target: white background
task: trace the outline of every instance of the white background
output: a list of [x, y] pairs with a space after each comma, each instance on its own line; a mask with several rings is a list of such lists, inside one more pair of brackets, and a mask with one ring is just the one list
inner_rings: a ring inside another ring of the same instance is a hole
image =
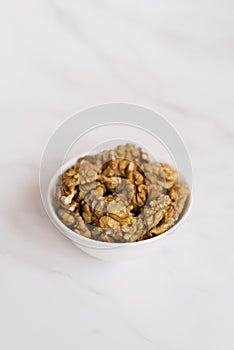
[[[233, 330], [234, 298], [233, 162], [234, 130], [233, 114], [234, 110], [234, 3], [230, 0], [199, 0], [195, 1], [151, 0], [91, 0], [76, 1], [68, 0], [9, 0], [1, 3], [0, 13], [1, 63], [0, 68], [1, 164], [0, 297], [0, 348], [4, 350], [122, 349], [189, 350], [230, 350], [234, 349]], [[129, 102], [147, 106], [163, 113], [181, 134], [190, 152], [194, 170], [194, 205], [191, 215], [170, 243], [153, 257], [134, 262], [106, 263], [88, 257], [61, 235], [50, 223], [41, 204], [38, 183], [40, 158], [47, 140], [56, 127], [73, 113], [96, 104], [115, 101]]]

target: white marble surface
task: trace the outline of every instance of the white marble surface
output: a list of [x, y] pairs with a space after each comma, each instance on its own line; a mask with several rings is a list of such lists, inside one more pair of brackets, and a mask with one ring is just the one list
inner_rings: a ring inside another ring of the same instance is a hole
[[[85, 350], [102, 349], [208, 350], [233, 350], [234, 278], [233, 182], [234, 110], [233, 87], [234, 77], [234, 3], [230, 0], [165, 1], [105, 0], [80, 1], [70, 0], [11, 0], [2, 2], [0, 14], [1, 60], [0, 98], [1, 118], [1, 161], [0, 300], [0, 348], [4, 350], [79, 349]], [[182, 135], [191, 154], [194, 170], [194, 205], [190, 217], [167, 247], [160, 251], [151, 259], [115, 264], [102, 262], [86, 256], [55, 230], [43, 210], [39, 194], [38, 179], [40, 156], [50, 135], [59, 124], [76, 111], [96, 104], [111, 101], [128, 101], [156, 109], [166, 115]]]

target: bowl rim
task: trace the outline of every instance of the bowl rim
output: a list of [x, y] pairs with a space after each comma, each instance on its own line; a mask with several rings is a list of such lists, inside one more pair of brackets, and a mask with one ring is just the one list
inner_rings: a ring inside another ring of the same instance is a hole
[[[58, 178], [61, 173], [67, 169], [77, 161], [78, 157], [81, 157], [85, 155], [77, 155], [60, 166], [51, 179], [48, 187], [46, 201], [47, 199], [47, 207], [48, 209], [47, 214], [52, 222], [57, 228], [61, 233], [76, 243], [87, 248], [92, 249], [110, 249], [123, 248], [128, 246], [134, 247], [152, 243], [156, 241], [167, 237], [181, 225], [187, 218], [191, 210], [193, 199], [192, 188], [190, 188], [190, 193], [189, 197], [186, 202], [186, 206], [180, 219], [170, 229], [159, 235], [145, 240], [134, 242], [115, 243], [109, 242], [104, 242], [85, 237], [81, 235], [76, 233], [71, 229], [64, 224], [58, 217], [56, 213], [52, 202], [52, 198], [51, 194], [57, 182]], [[186, 183], [184, 176], [180, 172], [180, 178]]]

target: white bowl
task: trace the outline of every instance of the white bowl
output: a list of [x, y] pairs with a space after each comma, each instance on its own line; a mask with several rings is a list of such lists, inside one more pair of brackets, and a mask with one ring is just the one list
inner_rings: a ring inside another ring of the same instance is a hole
[[[66, 170], [76, 162], [77, 158], [84, 156], [82, 154], [66, 163], [55, 173], [50, 182], [48, 190], [47, 199], [49, 214], [51, 220], [61, 233], [71, 240], [75, 245], [88, 254], [99, 259], [109, 261], [118, 261], [137, 258], [147, 256], [152, 253], [154, 253], [157, 247], [162, 247], [162, 243], [182, 224], [187, 217], [191, 208], [192, 201], [192, 197], [191, 193], [186, 203], [186, 205], [178, 222], [166, 232], [153, 238], [137, 242], [129, 243], [109, 243], [93, 240], [76, 233], [66, 226], [62, 222], [58, 217], [53, 206], [53, 199], [55, 194], [55, 190], [59, 175]], [[182, 175], [180, 173], [180, 181], [184, 183], [186, 182]]]
[[[50, 218], [56, 227], [77, 246], [88, 254], [100, 259], [112, 261], [136, 258], [147, 255], [151, 253], [155, 253], [155, 249], [162, 246], [175, 230], [181, 225], [188, 215], [191, 207], [192, 199], [192, 170], [189, 156], [182, 140], [171, 124], [166, 119], [156, 112], [144, 107], [125, 103], [111, 103], [93, 107], [80, 112], [67, 120], [54, 132], [47, 145], [43, 154], [40, 169], [40, 187], [43, 204]], [[76, 162], [75, 160], [85, 154], [96, 153], [104, 149], [112, 148], [119, 144], [125, 143], [131, 142], [139, 145], [158, 161], [162, 161], [170, 164], [177, 169], [180, 175], [180, 181], [188, 183], [191, 193], [187, 202], [180, 220], [166, 232], [154, 238], [132, 243], [108, 243], [92, 240], [77, 234], [63, 224], [57, 216], [52, 204], [52, 198], [58, 176], [64, 170]]]

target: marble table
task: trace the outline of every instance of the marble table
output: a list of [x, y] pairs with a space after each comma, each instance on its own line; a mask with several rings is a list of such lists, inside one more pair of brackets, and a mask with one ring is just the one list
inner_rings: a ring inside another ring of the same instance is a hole
[[[1, 59], [0, 99], [1, 117], [1, 161], [0, 300], [0, 348], [4, 350], [78, 349], [87, 350], [99, 349], [172, 350], [232, 350], [234, 346], [233, 328], [234, 300], [234, 267], [233, 190], [234, 104], [233, 93], [234, 71], [234, 3], [229, 0], [166, 1], [102, 0], [80, 1], [68, 0], [21, 0], [2, 3], [0, 15]], [[130, 262], [110, 263], [99, 261], [84, 254], [54, 228], [48, 219], [41, 202], [38, 183], [38, 177], [41, 155], [48, 139], [55, 128], [73, 113], [93, 105], [112, 101], [131, 102], [149, 107], [165, 115], [183, 137], [192, 158], [194, 177], [194, 205], [190, 216], [166, 247], [152, 257]]]

